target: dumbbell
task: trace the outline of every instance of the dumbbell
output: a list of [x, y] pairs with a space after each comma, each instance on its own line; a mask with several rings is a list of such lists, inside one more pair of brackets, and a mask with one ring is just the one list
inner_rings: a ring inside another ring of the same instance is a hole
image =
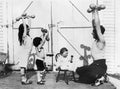
[[48, 34], [46, 37], [46, 41], [49, 41], [50, 39]]
[[41, 28], [41, 32], [46, 33], [48, 32], [47, 29]]
[[83, 44], [81, 44], [80, 47], [86, 50], [90, 51], [90, 47], [86, 46]]
[[90, 8], [86, 11], [89, 13], [93, 12], [96, 8], [96, 5], [95, 4], [90, 4], [89, 7]]
[[98, 11], [102, 10], [106, 8], [105, 5], [101, 4], [102, 5], [98, 5], [97, 8]]
[[102, 10], [106, 8], [105, 5], [102, 4], [97, 6], [94, 4], [90, 4], [89, 7], [90, 8], [86, 11], [89, 13], [93, 12], [96, 8], [98, 11]]

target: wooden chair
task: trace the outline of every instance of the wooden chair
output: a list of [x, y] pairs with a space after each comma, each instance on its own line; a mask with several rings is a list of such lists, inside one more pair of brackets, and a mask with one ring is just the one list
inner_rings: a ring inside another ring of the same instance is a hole
[[[58, 70], [58, 73], [56, 78], [56, 82], [58, 82], [59, 81], [62, 74], [65, 76], [63, 77], [66, 84], [68, 84], [70, 78], [71, 76], [74, 80], [75, 82], [75, 75], [74, 71], [66, 70], [64, 68], [64, 70], [59, 67], [57, 70]], [[59, 53], [57, 53], [55, 57], [56, 63], [57, 61], [58, 56], [59, 58]], [[69, 75], [72, 74], [72, 76]]]

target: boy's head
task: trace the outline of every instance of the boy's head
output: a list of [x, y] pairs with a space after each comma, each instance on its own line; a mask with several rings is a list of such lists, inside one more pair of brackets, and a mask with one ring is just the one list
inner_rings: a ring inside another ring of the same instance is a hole
[[60, 53], [63, 57], [67, 57], [68, 55], [68, 49], [64, 47], [60, 49]]
[[36, 48], [37, 47], [41, 44], [42, 40], [43, 39], [39, 37], [35, 37], [33, 40], [33, 44]]

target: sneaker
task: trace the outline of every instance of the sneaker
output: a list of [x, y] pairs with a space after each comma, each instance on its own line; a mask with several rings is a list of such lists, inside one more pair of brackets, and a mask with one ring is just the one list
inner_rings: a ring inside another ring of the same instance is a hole
[[22, 86], [23, 85], [27, 85], [32, 84], [32, 81], [21, 81]]
[[103, 81], [99, 80], [96, 80], [94, 84], [90, 84], [93, 86], [99, 86], [103, 84]]
[[39, 85], [43, 85], [46, 84], [42, 81], [38, 81], [37, 84]]

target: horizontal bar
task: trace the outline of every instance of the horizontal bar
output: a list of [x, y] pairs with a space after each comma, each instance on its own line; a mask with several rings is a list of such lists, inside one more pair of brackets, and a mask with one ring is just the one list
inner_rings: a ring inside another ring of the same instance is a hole
[[92, 28], [92, 26], [87, 26], [85, 27], [60, 27], [60, 29], [74, 29], [85, 28]]
[[[44, 27], [42, 27], [32, 27], [29, 29], [40, 29]], [[17, 28], [12, 28], [15, 29], [19, 29]]]

